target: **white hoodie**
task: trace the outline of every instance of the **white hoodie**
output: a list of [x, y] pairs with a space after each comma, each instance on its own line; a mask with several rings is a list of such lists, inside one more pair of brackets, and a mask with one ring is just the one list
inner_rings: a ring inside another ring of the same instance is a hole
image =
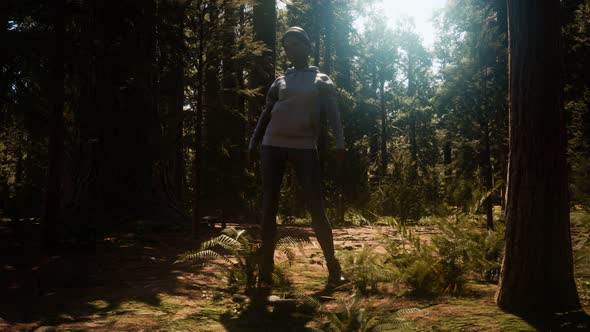
[[256, 148], [263, 134], [262, 144], [272, 146], [303, 149], [316, 149], [318, 137], [320, 132], [320, 111], [324, 110], [336, 142], [336, 148], [344, 150], [344, 139], [340, 116], [336, 101], [336, 92], [333, 82], [327, 75], [320, 73], [317, 67], [312, 66], [305, 69], [298, 70], [291, 68], [282, 76], [276, 79], [269, 89], [266, 99], [267, 106], [260, 118], [250, 141], [250, 149]]

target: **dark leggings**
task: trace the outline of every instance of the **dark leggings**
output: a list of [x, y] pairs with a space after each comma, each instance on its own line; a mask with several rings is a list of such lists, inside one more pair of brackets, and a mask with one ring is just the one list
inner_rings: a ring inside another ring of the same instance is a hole
[[324, 203], [320, 178], [320, 168], [317, 150], [313, 149], [299, 149], [268, 146], [263, 145], [261, 155], [262, 180], [263, 184], [263, 208], [261, 260], [261, 280], [272, 285], [272, 273], [274, 265], [273, 258], [277, 231], [276, 220], [282, 180], [288, 160], [293, 165], [298, 181], [303, 188], [306, 196], [306, 202], [311, 212], [312, 220], [312, 226], [327, 262], [330, 274], [336, 273], [334, 266], [340, 267], [335, 263], [333, 238], [331, 226], [325, 214]]

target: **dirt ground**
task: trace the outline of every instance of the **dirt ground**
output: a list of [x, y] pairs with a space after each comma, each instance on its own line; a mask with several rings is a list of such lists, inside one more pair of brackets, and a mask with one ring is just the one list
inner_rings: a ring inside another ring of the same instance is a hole
[[[180, 253], [196, 248], [196, 241], [191, 239], [188, 228], [165, 227], [148, 221], [139, 221], [100, 236], [95, 247], [82, 248], [56, 254], [43, 254], [39, 248], [5, 227], [0, 229], [0, 239], [12, 239], [0, 244], [0, 331], [33, 331], [40, 327], [53, 327], [59, 331], [303, 331], [310, 327], [321, 327], [321, 319], [308, 312], [296, 312], [260, 317], [243, 310], [244, 305], [233, 299], [222, 276], [212, 268], [196, 269], [184, 264], [173, 264]], [[492, 301], [496, 285], [490, 284], [470, 283], [462, 296], [444, 296], [428, 299], [406, 297], [403, 285], [389, 285], [379, 294], [364, 299], [362, 304], [384, 317], [395, 313], [399, 310], [411, 308], [406, 314], [397, 316], [406, 323], [399, 327], [398, 331], [534, 331], [542, 325], [500, 311]], [[321, 262], [317, 245], [306, 245], [303, 253], [297, 252], [295, 263], [287, 270], [295, 289], [312, 297], [323, 289], [327, 273]], [[383, 236], [395, 236], [395, 230], [387, 226], [335, 228], [335, 243], [338, 250], [353, 250], [368, 246], [378, 246]], [[340, 290], [331, 295], [335, 300], [323, 303], [325, 310], [343, 310], [351, 295], [349, 290]], [[311, 228], [302, 226], [284, 226], [279, 228], [282, 234], [308, 237], [315, 243]], [[590, 303], [586, 298], [583, 303], [586, 312], [590, 312]], [[419, 232], [428, 233], [429, 229], [415, 229]], [[256, 229], [251, 226], [248, 230], [255, 235]], [[242, 228], [242, 225], [230, 224], [230, 227]]]

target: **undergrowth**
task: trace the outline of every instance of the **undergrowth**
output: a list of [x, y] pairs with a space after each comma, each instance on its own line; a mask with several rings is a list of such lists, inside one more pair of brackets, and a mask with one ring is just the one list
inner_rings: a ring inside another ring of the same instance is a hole
[[[201, 266], [211, 265], [221, 270], [227, 280], [228, 287], [233, 291], [244, 290], [245, 294], [253, 294], [259, 283], [260, 244], [252, 239], [245, 230], [238, 230], [229, 226], [220, 235], [203, 242], [198, 250], [189, 251], [181, 254], [175, 263], [189, 262]], [[294, 247], [298, 247], [303, 253], [303, 245], [309, 241], [287, 236], [279, 238], [276, 242], [276, 249], [284, 254], [287, 265], [284, 261], [276, 263], [273, 272], [273, 284], [278, 289], [288, 289], [291, 285], [289, 278], [288, 267], [295, 259]]]

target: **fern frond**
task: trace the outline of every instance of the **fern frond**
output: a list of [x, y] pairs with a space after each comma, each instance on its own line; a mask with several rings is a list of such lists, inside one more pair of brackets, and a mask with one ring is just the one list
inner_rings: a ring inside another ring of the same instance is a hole
[[247, 237], [243, 234], [246, 234], [246, 230], [244, 229], [240, 230], [235, 230], [237, 231], [234, 237], [233, 235], [233, 238], [237, 239], [235, 240], [239, 240], [242, 235], [244, 235], [244, 237]]
[[347, 331], [345, 324], [335, 313], [329, 313], [327, 315], [328, 320], [331, 325], [333, 325], [330, 331], [343, 331], [341, 332]]
[[[378, 330], [380, 326], [384, 326], [384, 324], [379, 323], [379, 319], [375, 316], [370, 316], [362, 322], [360, 331], [372, 332]], [[381, 331], [385, 331], [387, 330], [383, 330]]]
[[233, 238], [236, 238], [238, 233], [238, 231], [236, 228], [232, 227], [228, 227], [223, 230], [222, 231], [221, 233]]
[[397, 311], [390, 317], [394, 318], [398, 318], [406, 314], [417, 312], [421, 310], [421, 309], [413, 307], [411, 308], [404, 308]]
[[312, 297], [305, 294], [299, 291], [295, 290], [290, 293], [291, 296], [304, 305], [312, 308], [315, 310], [317, 310], [321, 308], [321, 303]]
[[574, 245], [573, 249], [574, 251], [581, 250], [585, 246], [588, 241], [588, 237], [584, 237]]
[[277, 247], [286, 245], [291, 246], [296, 246], [302, 244], [308, 244], [309, 240], [306, 239], [293, 237], [289, 236], [284, 236], [286, 237], [281, 237], [277, 242]]
[[192, 250], [194, 251], [189, 251], [180, 255], [179, 254], [179, 258], [175, 261], [175, 263], [194, 262], [203, 259], [202, 252], [203, 251], [196, 251]]
[[290, 263], [296, 258], [290, 247], [297, 247], [302, 255], [305, 255], [304, 245], [312, 243], [308, 239], [292, 237], [291, 236], [287, 236], [279, 239], [276, 244], [276, 248], [282, 251], [287, 257]]
[[206, 260], [221, 259], [224, 263], [230, 265], [230, 266], [234, 264], [226, 257], [212, 250], [202, 250], [200, 251], [192, 251], [184, 254], [180, 256], [177, 262], [193, 262], [201, 260]]
[[242, 244], [235, 239], [225, 234], [222, 234], [218, 236], [202, 243], [201, 250], [211, 249], [216, 246], [219, 246], [228, 250], [235, 251], [242, 249]]
[[285, 255], [287, 258], [289, 264], [290, 266], [295, 259], [295, 255], [293, 251], [289, 248], [282, 248], [281, 250]]
[[304, 254], [304, 246], [312, 243], [308, 240], [310, 239], [292, 237], [290, 236], [280, 238], [277, 242], [276, 247], [280, 249], [280, 248], [289, 247], [298, 247], [301, 253]]

